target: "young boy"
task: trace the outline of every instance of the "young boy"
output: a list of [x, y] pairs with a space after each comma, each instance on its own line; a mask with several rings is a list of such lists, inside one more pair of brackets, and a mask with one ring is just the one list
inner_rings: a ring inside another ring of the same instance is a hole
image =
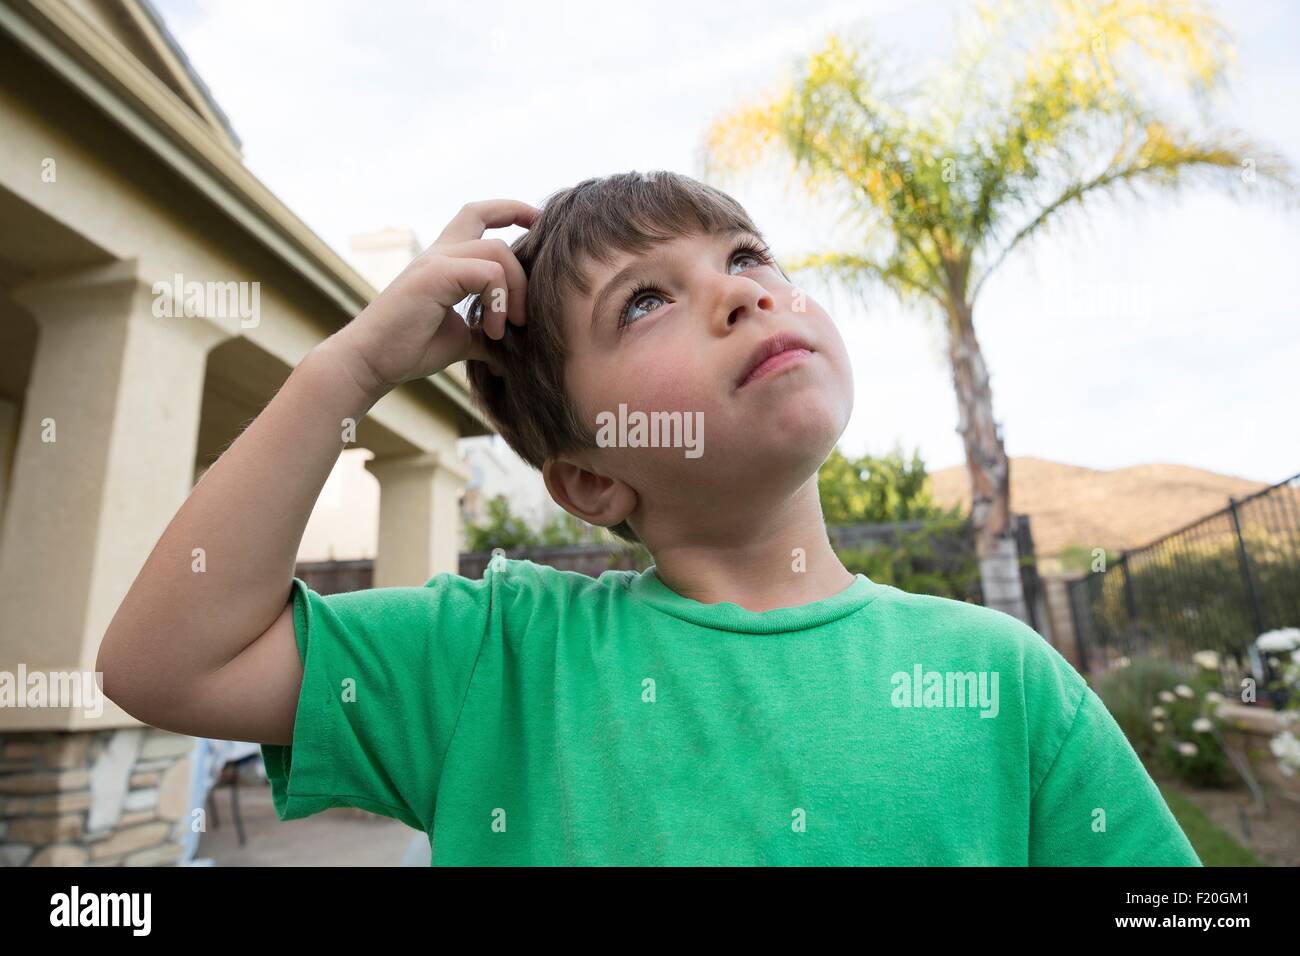
[[[397, 818], [429, 835], [433, 864], [1196, 865], [1200, 862], [1115, 721], [1077, 673], [1033, 630], [999, 611], [886, 587], [847, 570], [832, 551], [819, 507], [817, 472], [849, 421], [854, 391], [848, 356], [831, 317], [785, 277], [746, 212], [728, 195], [678, 174], [594, 178], [552, 195], [541, 210], [508, 200], [467, 204], [431, 246], [354, 320], [307, 355], [268, 406], [205, 475], [171, 523], [118, 611], [99, 653], [107, 694], [145, 722], [184, 733], [261, 742], [278, 815], [283, 821], [345, 804]], [[496, 556], [480, 581], [442, 572], [421, 586], [320, 596], [293, 575], [295, 554], [312, 506], [341, 448], [340, 421], [360, 418], [390, 389], [466, 359], [475, 396], [510, 446], [541, 471], [551, 496], [570, 513], [646, 546], [656, 562], [647, 572], [609, 571], [596, 578]], [[530, 228], [512, 247], [482, 233], [512, 223]], [[644, 412], [653, 432], [609, 424]], [[207, 548], [206, 573], [190, 573], [192, 548]], [[472, 295], [469, 325], [452, 307]]]

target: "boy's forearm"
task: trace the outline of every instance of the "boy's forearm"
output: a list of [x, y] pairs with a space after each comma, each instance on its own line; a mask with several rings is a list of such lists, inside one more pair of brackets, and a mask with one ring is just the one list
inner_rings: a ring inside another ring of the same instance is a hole
[[124, 681], [152, 693], [161, 687], [181, 695], [187, 683], [224, 665], [257, 639], [282, 611], [288, 597], [299, 545], [314, 504], [343, 447], [346, 419], [358, 423], [379, 398], [371, 382], [362, 380], [337, 334], [313, 349], [289, 376], [272, 400], [206, 472], [160, 537], [112, 621], [100, 649], [100, 668], [111, 668], [120, 693]]

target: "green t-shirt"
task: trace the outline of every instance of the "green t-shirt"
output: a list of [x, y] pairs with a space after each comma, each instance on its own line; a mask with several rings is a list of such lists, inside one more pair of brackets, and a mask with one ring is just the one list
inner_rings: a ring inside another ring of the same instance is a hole
[[291, 745], [262, 746], [277, 815], [285, 821], [346, 804], [395, 818], [429, 834], [435, 865], [1201, 865], [1187, 839], [1113, 717], [1070, 665], [1033, 630], [1002, 612], [943, 598], [910, 594], [859, 575], [845, 591], [810, 604], [755, 613], [730, 602], [709, 605], [680, 597], [650, 571], [606, 571], [599, 579], [497, 555], [480, 581], [442, 572], [422, 587], [385, 588], [323, 596], [294, 579], [295, 627], [305, 670]]

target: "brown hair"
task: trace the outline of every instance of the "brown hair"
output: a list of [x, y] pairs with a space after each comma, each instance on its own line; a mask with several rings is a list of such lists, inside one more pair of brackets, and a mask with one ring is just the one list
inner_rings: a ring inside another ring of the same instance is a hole
[[[468, 360], [467, 369], [473, 400], [509, 445], [523, 459], [540, 470], [547, 458], [563, 452], [595, 447], [594, 428], [579, 419], [564, 386], [567, 353], [562, 307], [566, 295], [589, 296], [592, 283], [579, 267], [592, 259], [609, 266], [619, 252], [641, 255], [655, 244], [686, 235], [708, 235], [741, 228], [763, 237], [741, 205], [725, 193], [689, 177], [668, 171], [645, 172], [630, 172], [591, 178], [547, 196], [532, 227], [510, 245], [527, 278], [525, 326], [508, 325], [503, 340], [485, 339], [489, 351], [504, 372], [499, 378], [482, 361]], [[641, 541], [626, 520], [609, 529], [620, 538], [635, 543]], [[474, 322], [481, 318], [481, 296], [474, 295], [466, 313]]]

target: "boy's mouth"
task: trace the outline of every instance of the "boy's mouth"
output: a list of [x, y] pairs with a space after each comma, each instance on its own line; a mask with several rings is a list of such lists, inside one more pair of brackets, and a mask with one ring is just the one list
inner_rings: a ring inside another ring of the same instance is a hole
[[796, 333], [782, 332], [771, 336], [758, 345], [735, 383], [736, 389], [788, 365], [800, 361], [814, 351], [809, 343]]

